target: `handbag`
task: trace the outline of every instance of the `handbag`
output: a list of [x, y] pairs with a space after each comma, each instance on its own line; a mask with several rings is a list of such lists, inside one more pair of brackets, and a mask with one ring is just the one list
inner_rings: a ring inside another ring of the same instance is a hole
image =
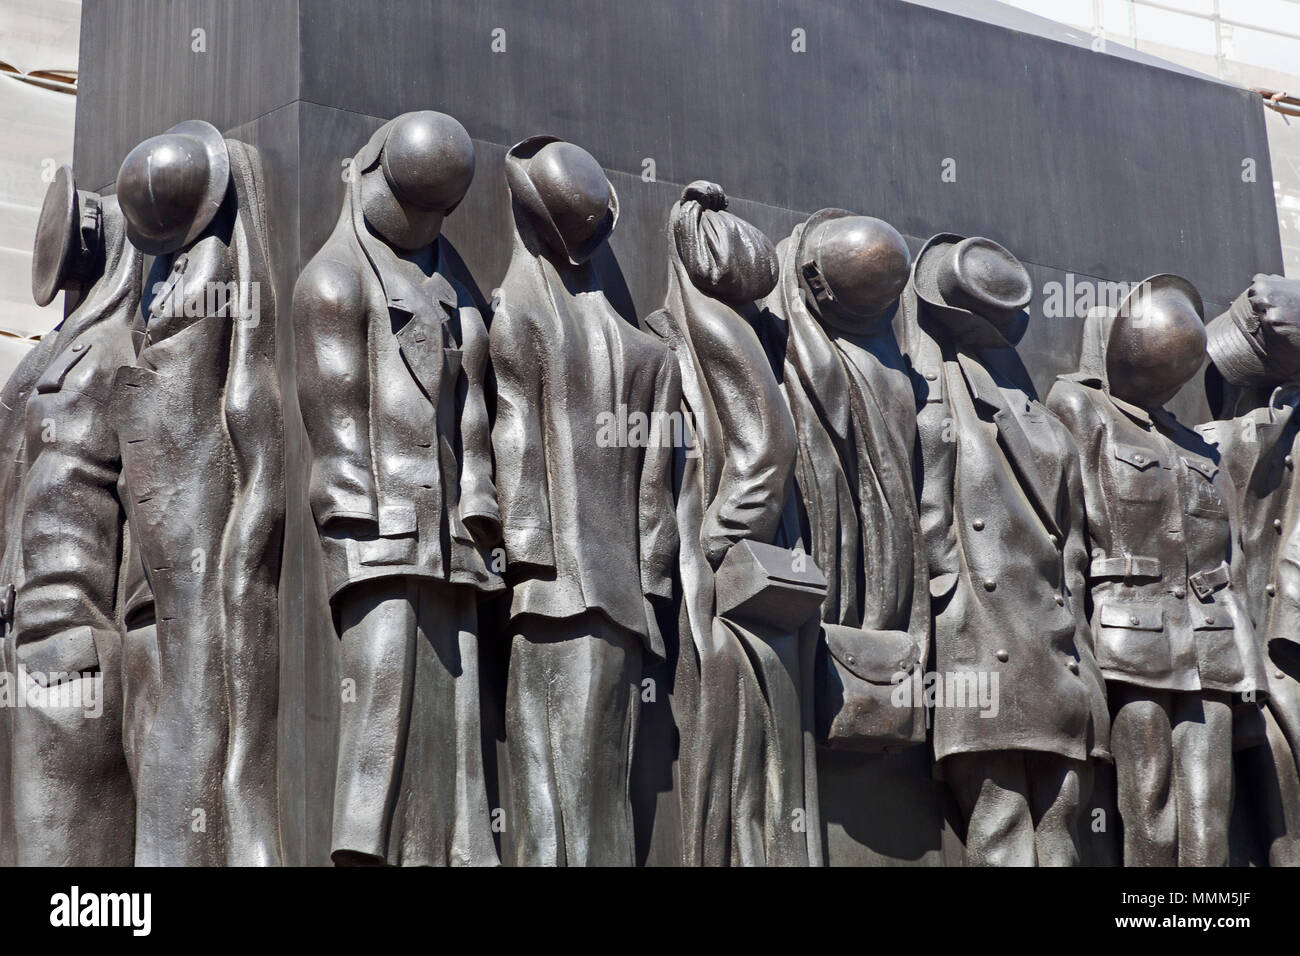
[[864, 752], [894, 752], [926, 741], [926, 718], [922, 696], [912, 686], [898, 694], [899, 682], [912, 680], [921, 664], [921, 648], [912, 635], [905, 631], [857, 628], [832, 624], [821, 625], [816, 706], [819, 743], [828, 748]]

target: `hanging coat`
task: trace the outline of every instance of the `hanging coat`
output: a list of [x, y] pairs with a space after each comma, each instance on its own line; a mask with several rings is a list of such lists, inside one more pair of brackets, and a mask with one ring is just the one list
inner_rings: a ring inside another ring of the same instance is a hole
[[[816, 218], [797, 227], [790, 238], [781, 244], [781, 278], [770, 300], [770, 311], [784, 319], [787, 327], [784, 385], [797, 429], [799, 445], [797, 484], [811, 555], [830, 585], [822, 616], [826, 623], [859, 628], [908, 631], [915, 643], [919, 662], [929, 658], [929, 601], [913, 597], [928, 594], [929, 576], [920, 524], [914, 447], [916, 438], [913, 390], [909, 371], [889, 323], [893, 313], [884, 315], [870, 332], [830, 334], [801, 287], [796, 261], [802, 238], [821, 221]], [[848, 214], [826, 211], [824, 219]]]
[[999, 706], [996, 716], [986, 717], [975, 707], [937, 707], [934, 711], [934, 748], [936, 761], [956, 753], [1019, 750], [1053, 754], [1076, 760], [1108, 755], [1109, 721], [1103, 684], [1094, 660], [1086, 613], [1087, 560], [1084, 498], [1078, 451], [1066, 428], [1039, 403], [1015, 348], [990, 323], [964, 308], [934, 306], [918, 298], [913, 281], [904, 292], [902, 321], [918, 383], [918, 421], [923, 473], [921, 524], [927, 543], [932, 601], [935, 670], [941, 675], [999, 673]]
[[[404, 575], [467, 585], [482, 592], [500, 591], [504, 584], [467, 528], [467, 520], [498, 521], [484, 385], [488, 343], [484, 321], [454, 266], [446, 240], [437, 239], [437, 264], [423, 289], [397, 270], [391, 250], [371, 234], [361, 215], [359, 175], [350, 187], [334, 232], [304, 273], [302, 315], [299, 320], [299, 389], [312, 450], [310, 500], [325, 556], [328, 588], [331, 601], [346, 587], [371, 578]], [[338, 530], [337, 522], [356, 522], [356, 528]]]
[[[121, 446], [129, 526], [156, 602], [160, 701], [141, 751], [137, 782], [137, 864], [276, 865], [281, 860], [276, 753], [279, 670], [278, 586], [284, 518], [283, 433], [275, 354], [275, 303], [267, 257], [261, 180], [255, 151], [228, 139], [231, 174], [223, 209], [207, 230], [183, 251], [156, 259], [152, 278], [164, 283], [145, 304], [148, 322], [133, 365], [121, 368], [115, 380], [113, 404]], [[233, 302], [210, 298], [211, 290], [232, 284], [250, 305], [253, 283], [257, 285], [261, 314], [240, 318]]]
[[[1243, 761], [1242, 796], [1264, 800], [1275, 825], [1263, 827], [1268, 837], [1289, 836], [1293, 855], [1300, 819], [1300, 794], [1294, 786], [1300, 779], [1300, 681], [1295, 667], [1300, 660], [1300, 496], [1296, 492], [1297, 437], [1300, 433], [1300, 387], [1290, 385], [1266, 389], [1243, 389], [1238, 396], [1236, 417], [1202, 424], [1197, 431], [1217, 449], [1236, 506], [1233, 545], [1241, 557], [1242, 572], [1239, 593], [1253, 620], [1267, 691], [1259, 696], [1267, 712], [1265, 732], [1273, 761], [1290, 764], [1259, 774], [1257, 764]], [[1239, 708], [1239, 736], [1249, 728], [1248, 713]], [[1275, 840], [1274, 851], [1286, 853], [1283, 841]]]
[[[325, 559], [328, 592], [341, 628], [346, 599], [366, 600], [366, 582], [406, 578], [408, 613], [391, 626], [410, 627], [414, 649], [400, 677], [373, 690], [377, 696], [411, 701], [390, 724], [367, 723], [358, 748], [341, 734], [336, 787], [355, 800], [335, 796], [336, 851], [367, 847], [393, 863], [497, 865], [484, 773], [479, 670], [478, 599], [505, 587], [483, 544], [476, 542], [467, 525], [476, 520], [495, 527], [498, 517], [484, 388], [488, 343], [486, 327], [444, 239], [437, 239], [433, 273], [422, 283], [399, 270], [394, 252], [370, 232], [361, 210], [361, 175], [368, 146], [354, 160], [355, 170], [335, 230], [305, 269], [295, 289], [294, 314], [300, 404], [312, 451], [310, 500]], [[367, 793], [364, 783], [374, 778], [373, 739], [384, 735], [401, 771], [381, 793]], [[456, 636], [445, 634], [453, 620]]]
[[[515, 576], [509, 614], [564, 618], [594, 610], [641, 638], [647, 652], [662, 659], [665, 650], [650, 598], [671, 599], [678, 544], [671, 479], [673, 413], [679, 413], [681, 386], [675, 359], [660, 342], [621, 319], [604, 296], [590, 262], [563, 277], [543, 255], [533, 253], [517, 233], [510, 265], [498, 291], [490, 330], [491, 360], [497, 383], [497, 407], [492, 440], [507, 566]], [[659, 427], [635, 430], [634, 413]]]
[[[714, 570], [728, 548], [745, 539], [772, 545], [782, 538], [782, 518], [790, 531], [794, 526], [791, 492], [796, 449], [793, 423], [760, 336], [761, 317], [755, 304], [726, 301], [698, 287], [692, 274], [735, 285], [747, 274], [763, 272], [744, 259], [759, 255], [750, 224], [684, 196], [670, 214], [668, 291], [664, 306], [644, 321], [671, 349], [682, 373], [682, 409], [688, 416], [690, 442], [678, 450], [679, 491], [677, 517], [681, 541], [681, 643], [676, 682], [684, 864], [689, 865], [819, 865], [822, 860], [813, 753], [802, 723], [790, 729], [775, 724], [784, 705], [798, 713], [804, 700], [774, 701], [781, 688], [763, 680], [761, 638], [718, 615]], [[777, 740], [788, 735], [808, 742], [793, 767]], [[806, 834], [790, 829], [787, 817], [794, 806], [807, 812]], [[683, 261], [682, 246], [695, 253], [695, 272]]]

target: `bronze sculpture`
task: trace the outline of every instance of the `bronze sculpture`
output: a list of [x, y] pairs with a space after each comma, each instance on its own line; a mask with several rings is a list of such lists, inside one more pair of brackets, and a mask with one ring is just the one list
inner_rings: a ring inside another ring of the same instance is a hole
[[[49, 188], [38, 227], [33, 265], [33, 294], [39, 304], [47, 304], [60, 288], [81, 293], [77, 307], [45, 341], [50, 347], [24, 405], [26, 424], [21, 456], [22, 492], [15, 503], [20, 555], [16, 591], [5, 600], [14, 625], [19, 691], [44, 690], [44, 706], [22, 706], [13, 711], [11, 754], [18, 769], [12, 787], [18, 863], [26, 865], [129, 865], [134, 859], [135, 802], [123, 744], [123, 635], [119, 625], [119, 583], [131, 549], [123, 536], [125, 516], [119, 497], [120, 453], [107, 411], [116, 368], [134, 359], [132, 333], [137, 326], [141, 286], [141, 256], [126, 240], [123, 216], [115, 198], [77, 190], [70, 169], [61, 166]], [[93, 714], [72, 700], [97, 680], [99, 701]]]
[[[1127, 863], [1225, 861], [1230, 773], [1270, 863], [1294, 863], [1300, 822], [1300, 519], [1291, 498], [1300, 374], [1300, 284], [1263, 275], [1209, 329], [1211, 399], [1222, 419], [1191, 433], [1163, 409], [1203, 360], [1199, 299], [1185, 280], [1153, 276], [1118, 310], [1089, 317], [1080, 371], [1057, 382], [1044, 412], [1016, 350], [1030, 285], [1024, 266], [990, 240], [935, 236], [911, 265], [906, 242], [888, 223], [830, 208], [810, 216], [777, 249], [707, 181], [688, 184], [668, 218], [668, 297], [638, 330], [610, 280], [618, 196], [591, 155], [551, 136], [524, 140], [506, 158], [516, 247], [491, 320], [441, 226], [467, 193], [476, 162], [469, 134], [450, 116], [420, 111], [384, 123], [354, 157], [335, 231], [299, 277], [294, 303], [297, 385], [312, 451], [310, 496], [344, 668], [331, 852], [337, 864], [635, 863], [646, 828], [629, 798], [648, 673], [677, 672], [671, 703], [680, 745], [673, 828], [686, 865], [817, 865], [833, 858], [835, 809], [824, 798], [826, 780], [860, 800], [871, 781], [834, 778], [826, 762], [911, 757], [928, 775], [927, 709], [934, 722], [935, 768], [962, 808], [968, 863], [1070, 864], [1080, 859], [1078, 815], [1097, 761], [1118, 761]], [[57, 174], [38, 233], [32, 289], [39, 302], [68, 290], [71, 314], [31, 352], [0, 394], [1, 669], [20, 678], [10, 692], [49, 696], [102, 680], [103, 715], [5, 706], [0, 863], [274, 864], [281, 860], [276, 763], [280, 563], [285, 504], [266, 208], [256, 152], [192, 121], [143, 143], [123, 162], [116, 198], [78, 191], [67, 169]], [[893, 693], [922, 677], [970, 686], [997, 674], [995, 709]], [[506, 720], [505, 813], [490, 808], [493, 717]], [[142, 296], [141, 256], [157, 257]]]
[[1093, 630], [1096, 659], [1107, 682], [1126, 865], [1225, 865], [1231, 792], [1232, 694], [1262, 690], [1263, 678], [1250, 619], [1232, 584], [1234, 556], [1227, 507], [1220, 494], [1218, 456], [1200, 437], [1177, 421], [1163, 406], [1203, 365], [1205, 344], [1201, 299], [1192, 285], [1178, 276], [1156, 275], [1140, 282], [1113, 313], [1095, 309], [1086, 320], [1080, 370], [1057, 381], [1048, 404], [1070, 430], [1081, 450], [1088, 515]]
[[138, 145], [123, 162], [116, 186], [130, 242], [142, 252], [156, 256], [142, 303], [147, 323], [137, 339], [133, 363], [117, 370], [111, 405], [120, 444], [128, 526], [156, 605], [156, 646], [138, 657], [141, 672], [127, 672], [129, 711], [133, 692], [156, 694], [156, 708], [142, 721], [136, 772], [136, 864], [269, 865], [281, 861], [276, 754], [278, 684], [278, 586], [284, 516], [283, 440], [274, 337], [276, 310], [267, 257], [268, 231], [257, 152], [201, 121], [186, 121]]
[[975, 683], [999, 674], [999, 706], [991, 717], [971, 705], [934, 708], [934, 751], [938, 768], [954, 792], [966, 823], [966, 861], [975, 865], [1074, 865], [1079, 859], [1077, 816], [1090, 788], [1089, 758], [1105, 758], [1109, 731], [1102, 683], [1094, 662], [1085, 611], [1087, 560], [1079, 455], [1068, 433], [1035, 398], [1033, 387], [1014, 347], [1027, 326], [1031, 281], [1023, 265], [1006, 249], [988, 239], [941, 234], [931, 238], [917, 255], [905, 296], [905, 341], [917, 378], [918, 425], [922, 465], [921, 526], [927, 545], [934, 626], [935, 671], [944, 678]]
[[381, 126], [355, 157], [342, 211], [332, 236], [302, 272], [294, 293], [300, 402], [313, 453], [310, 497], [326, 560], [329, 593], [341, 642], [341, 676], [356, 687], [341, 706], [332, 845], [333, 860], [339, 864], [488, 865], [498, 862], [491, 829], [481, 739], [477, 601], [504, 586], [488, 551], [500, 536], [484, 390], [488, 345], [487, 329], [439, 232], [444, 218], [461, 202], [474, 173], [474, 148], [466, 130], [449, 115], [424, 111], [407, 113]]
[[[811, 734], [812, 627], [824, 587], [815, 566], [787, 548], [799, 542], [790, 495], [797, 447], [793, 422], [772, 367], [780, 361], [756, 302], [772, 290], [778, 275], [777, 253], [762, 232], [730, 212], [720, 186], [698, 180], [687, 186], [669, 216], [668, 291], [664, 307], [645, 318], [646, 325], [668, 344], [682, 373], [682, 410], [689, 414], [690, 444], [677, 452], [681, 474], [677, 516], [681, 542], [679, 571], [682, 591], [678, 674], [683, 861], [686, 865], [820, 865], [822, 861]], [[744, 613], [735, 597], [742, 590], [764, 613]]]
[[1228, 310], [1207, 324], [1208, 350], [1213, 365], [1207, 375], [1207, 390], [1215, 400], [1217, 420], [1199, 427], [1200, 435], [1215, 445], [1235, 496], [1235, 543], [1244, 558], [1242, 597], [1253, 621], [1262, 654], [1267, 690], [1261, 715], [1265, 723], [1263, 744], [1235, 754], [1240, 788], [1265, 860], [1271, 865], [1300, 865], [1300, 652], [1300, 573], [1300, 523], [1296, 516], [1295, 474], [1296, 438], [1300, 430], [1300, 294], [1300, 281], [1258, 274]]
[[[497, 295], [490, 333], [492, 363], [497, 380], [497, 406], [492, 438], [511, 601], [506, 726], [512, 808], [508, 816], [516, 863], [632, 865], [635, 840], [628, 791], [643, 655], [665, 655], [653, 601], [671, 600], [677, 544], [670, 470], [673, 450], [670, 424], [680, 402], [680, 376], [670, 350], [620, 317], [607, 300], [591, 260], [617, 222], [618, 198], [601, 168], [586, 150], [553, 137], [536, 135], [513, 146], [505, 158], [515, 222], [514, 253]], [[610, 415], [637, 418], [647, 427], [602, 429]]]
[[900, 749], [925, 742], [926, 726], [920, 700], [899, 708], [892, 699], [895, 683], [910, 679], [929, 657], [930, 610], [928, 601], [929, 577], [917, 503], [915, 400], [909, 371], [891, 326], [909, 272], [910, 258], [904, 239], [887, 222], [827, 208], [813, 215], [781, 244], [781, 281], [769, 302], [770, 312], [785, 321], [784, 386], [798, 434], [797, 484], [810, 555], [828, 577], [828, 595], [823, 607], [824, 683], [819, 686], [819, 735], [829, 746], [857, 750]]

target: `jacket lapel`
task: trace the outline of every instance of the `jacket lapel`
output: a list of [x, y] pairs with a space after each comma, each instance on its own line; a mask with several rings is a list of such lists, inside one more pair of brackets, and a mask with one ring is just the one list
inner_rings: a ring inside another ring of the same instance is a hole
[[1006, 398], [983, 366], [964, 353], [959, 353], [957, 357], [974, 401], [989, 410], [996, 425], [1001, 443], [1026, 492], [1049, 531], [1059, 537], [1060, 530], [1057, 518], [1057, 492], [1059, 488], [1059, 476], [1053, 467], [1051, 475], [1045, 475], [1040, 460], [1047, 449], [1041, 447], [1042, 442], [1049, 440], [1056, 444], [1055, 436], [1046, 428], [1038, 430], [1039, 448], [1025, 431], [1018, 417], [1007, 403]]
[[[444, 327], [457, 308], [457, 296], [450, 283], [436, 270], [427, 282], [418, 286], [396, 273], [380, 266], [378, 272], [391, 319], [396, 319], [399, 326], [395, 336], [402, 356], [413, 377], [432, 403], [437, 405], [444, 367], [449, 357], [444, 353], [447, 337]], [[453, 375], [458, 372], [457, 368], [449, 370]]]

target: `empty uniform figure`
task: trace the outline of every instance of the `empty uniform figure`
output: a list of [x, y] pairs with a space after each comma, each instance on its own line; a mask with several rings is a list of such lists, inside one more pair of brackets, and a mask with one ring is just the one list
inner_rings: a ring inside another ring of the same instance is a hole
[[342, 697], [333, 815], [332, 857], [338, 864], [489, 865], [497, 863], [487, 797], [481, 735], [477, 602], [480, 596], [504, 587], [484, 556], [500, 534], [483, 385], [487, 358], [487, 329], [440, 229], [445, 218], [462, 200], [475, 172], [473, 142], [454, 117], [420, 110], [384, 123], [352, 161], [352, 175], [335, 230], [301, 275], [293, 295], [300, 403], [312, 450], [310, 499], [324, 554], [330, 599], [341, 641], [340, 676], [356, 692]]
[[1097, 662], [1107, 682], [1125, 865], [1223, 865], [1227, 860], [1227, 833], [1232, 791], [1232, 694], [1264, 687], [1261, 663], [1247, 609], [1232, 585], [1234, 554], [1227, 503], [1220, 492], [1218, 456], [1195, 432], [1182, 425], [1163, 407], [1203, 365], [1206, 343], [1200, 296], [1186, 279], [1160, 274], [1140, 282], [1114, 312], [1098, 308], [1086, 318], [1080, 370], [1057, 380], [1048, 403], [1070, 430], [1081, 452], [1087, 509], [1093, 640]]
[[1300, 423], [1300, 280], [1258, 274], [1230, 308], [1207, 324], [1208, 351], [1212, 364], [1206, 384], [1218, 419], [1197, 429], [1217, 449], [1236, 498], [1234, 546], [1240, 549], [1244, 572], [1240, 596], [1249, 609], [1264, 662], [1268, 693], [1262, 705], [1265, 743], [1236, 753], [1238, 799], [1245, 803], [1262, 856], [1272, 865], [1300, 865], [1300, 512], [1300, 497], [1296, 493], [1296, 441]]
[[913, 601], [913, 590], [928, 592], [928, 577], [919, 525], [914, 476], [915, 410], [910, 374], [892, 329], [895, 307], [908, 278], [910, 259], [904, 240], [887, 222], [828, 208], [809, 218], [782, 245], [782, 284], [768, 305], [787, 325], [785, 389], [799, 430], [798, 488], [809, 529], [810, 552], [827, 575], [829, 585], [823, 620], [837, 625], [914, 631], [921, 660], [928, 642], [929, 601]]
[[[138, 145], [124, 160], [115, 186], [131, 244], [154, 259], [142, 300], [144, 323], [132, 362], [117, 371], [111, 404], [122, 458], [123, 492], [129, 531], [156, 605], [155, 647], [139, 656], [155, 673], [127, 691], [129, 711], [138, 692], [157, 702], [134, 746], [137, 807], [136, 856], [137, 865], [279, 865], [281, 858], [276, 750], [279, 676], [279, 576], [284, 522], [283, 431], [275, 348], [276, 306], [267, 253], [268, 235], [260, 163], [256, 151], [202, 121], [186, 121]], [[140, 588], [128, 587], [128, 609], [138, 606]]]
[[[829, 591], [821, 610], [817, 722], [822, 751], [819, 785], [839, 806], [826, 814], [828, 834], [837, 833], [835, 846], [851, 853], [883, 842], [850, 821], [876, 810], [859, 812], [849, 791], [869, 788], [880, 804], [915, 803], [916, 845], [937, 845], [941, 818], [929, 757], [923, 752], [927, 725], [919, 692], [899, 707], [894, 685], [906, 679], [908, 688], [921, 679], [930, 649], [929, 567], [920, 525], [916, 414], [911, 372], [893, 328], [900, 298], [909, 278], [911, 258], [903, 237], [886, 221], [837, 209], [822, 209], [800, 225], [780, 245], [780, 287], [768, 298], [768, 314], [782, 331], [782, 387], [792, 410], [798, 438], [797, 488], [801, 534], [813, 560], [826, 576]], [[883, 751], [907, 753], [881, 760], [875, 756]], [[830, 815], [844, 824], [832, 832]]]
[[1085, 609], [1087, 559], [1083, 491], [1078, 452], [1067, 430], [1040, 403], [1015, 347], [1027, 327], [1032, 284], [1026, 269], [1007, 249], [988, 239], [941, 234], [930, 239], [917, 255], [905, 299], [909, 356], [916, 372], [922, 480], [921, 524], [927, 545], [934, 630], [934, 666], [945, 687], [997, 682], [997, 708], [980, 708], [949, 694], [933, 714], [935, 760], [962, 810], [966, 826], [966, 860], [973, 865], [1074, 865], [1079, 862], [1078, 811], [1091, 789], [1089, 758], [1106, 758], [1109, 727], [1102, 682], [1094, 662]]
[[[491, 357], [497, 383], [497, 406], [492, 435], [509, 584], [511, 645], [506, 707], [511, 803], [508, 826], [516, 863], [551, 865], [632, 865], [635, 854], [629, 787], [643, 657], [665, 655], [653, 602], [670, 600], [678, 546], [671, 483], [672, 441], [661, 426], [680, 405], [680, 377], [669, 349], [619, 316], [606, 298], [592, 258], [614, 229], [618, 198], [601, 168], [584, 149], [552, 137], [538, 135], [513, 146], [505, 158], [516, 232], [511, 263], [499, 289], [490, 331]], [[630, 428], [601, 428], [623, 415]]]
[[[678, 501], [682, 598], [675, 701], [681, 738], [679, 766], [685, 865], [805, 865], [822, 863], [811, 746], [805, 746], [804, 702], [810, 703], [811, 686], [799, 686], [784, 667], [767, 667], [766, 638], [756, 627], [719, 613], [719, 570], [732, 549], [742, 542], [789, 546], [799, 541], [791, 495], [796, 449], [794, 424], [773, 369], [779, 362], [779, 347], [767, 341], [760, 300], [774, 288], [779, 270], [775, 248], [758, 229], [727, 209], [727, 199], [719, 185], [699, 180], [688, 185], [668, 216], [668, 291], [663, 308], [647, 316], [646, 323], [672, 350], [681, 372], [684, 412], [689, 415], [689, 441], [677, 450], [682, 483]], [[792, 811], [806, 813], [806, 830], [789, 826]], [[780, 716], [787, 704], [795, 719], [783, 722]]]
[[17, 664], [22, 668], [20, 690], [43, 688], [47, 703], [13, 710], [13, 799], [18, 863], [28, 865], [130, 865], [134, 858], [135, 802], [123, 742], [123, 639], [119, 593], [129, 548], [124, 533], [125, 513], [119, 498], [120, 452], [108, 411], [116, 368], [134, 360], [132, 333], [139, 323], [141, 256], [127, 241], [117, 199], [77, 190], [69, 168], [60, 167], [48, 191], [38, 227], [34, 265], [34, 294], [45, 305], [60, 288], [81, 293], [77, 308], [45, 339], [53, 348], [27, 399], [22, 491], [14, 526], [20, 529], [21, 569], [13, 602]]

